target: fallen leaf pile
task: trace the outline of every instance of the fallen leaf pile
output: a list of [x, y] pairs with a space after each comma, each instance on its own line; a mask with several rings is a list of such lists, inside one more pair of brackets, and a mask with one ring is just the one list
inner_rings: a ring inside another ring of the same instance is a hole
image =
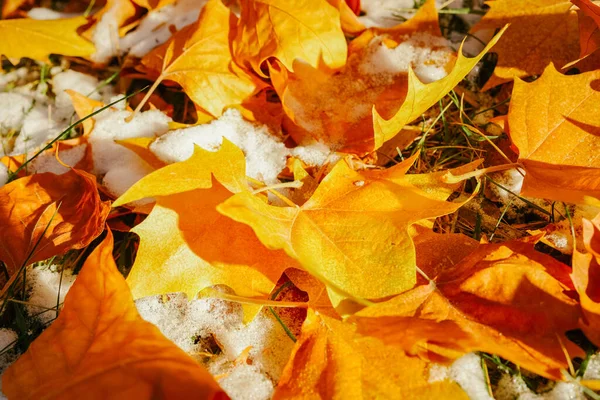
[[[10, 399], [184, 399], [406, 399], [500, 399], [533, 396], [566, 384], [579, 399], [599, 397], [600, 364], [592, 368], [600, 340], [600, 5], [590, 0], [501, 0], [464, 2], [341, 0], [121, 0], [49, 2], [37, 0], [9, 0], [2, 3], [0, 51], [4, 73], [0, 75], [0, 340], [3, 393]], [[177, 337], [189, 310], [207, 305], [198, 321], [238, 335], [262, 318], [273, 322], [286, 346], [267, 336], [246, 348], [207, 329]], [[36, 303], [40, 269], [59, 277], [49, 303]], [[470, 356], [478, 360], [471, 378], [453, 371]], [[189, 299], [175, 312], [158, 314], [179, 292]], [[40, 323], [34, 308], [55, 314], [50, 324]], [[73, 285], [60, 294], [64, 276], [77, 275]], [[231, 322], [238, 309], [242, 328]], [[180, 340], [198, 346], [191, 352]]]

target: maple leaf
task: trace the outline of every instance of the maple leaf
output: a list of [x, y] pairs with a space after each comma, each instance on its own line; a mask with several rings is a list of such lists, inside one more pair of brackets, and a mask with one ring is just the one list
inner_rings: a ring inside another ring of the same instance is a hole
[[340, 25], [339, 11], [324, 0], [297, 0], [293, 2], [285, 0], [241, 0], [241, 14], [238, 24], [237, 34], [233, 43], [235, 58], [242, 65], [249, 64], [257, 73], [261, 73], [262, 63], [270, 57], [276, 57], [288, 69], [293, 70], [293, 60], [300, 59], [316, 68], [322, 63], [331, 68], [340, 68], [345, 64], [347, 49], [346, 40]]
[[[437, 266], [438, 275], [433, 282], [420, 285], [386, 302], [372, 306], [358, 312], [349, 320], [357, 322], [360, 334], [376, 336], [387, 343], [401, 347], [411, 354], [438, 361], [456, 358], [470, 351], [483, 351], [496, 354], [540, 375], [555, 379], [562, 379], [561, 369], [567, 368], [567, 360], [562, 350], [563, 346], [571, 357], [583, 352], [566, 339], [565, 332], [576, 328], [580, 314], [577, 302], [565, 293], [573, 288], [569, 276], [569, 267], [544, 254], [534, 251], [533, 243], [513, 241], [499, 244], [483, 245], [456, 265]], [[426, 274], [437, 271], [424, 270]]]
[[600, 28], [600, 6], [596, 5], [590, 0], [569, 0], [578, 7], [587, 15], [593, 19]]
[[36, 3], [32, 0], [7, 0], [2, 2], [2, 6], [1, 15], [2, 19], [14, 18], [20, 16], [22, 9], [31, 7], [31, 6]]
[[116, 200], [112, 205], [115, 207], [141, 199], [149, 197], [173, 195], [197, 189], [210, 189], [213, 184], [213, 176], [226, 188], [232, 192], [239, 192], [248, 188], [245, 173], [245, 159], [242, 151], [227, 139], [223, 139], [221, 147], [215, 152], [205, 150], [195, 145], [193, 156], [185, 161], [171, 164], [156, 171], [132, 185], [129, 190]]
[[[284, 120], [284, 126], [296, 142], [300, 143], [308, 135], [338, 151], [362, 154], [370, 152], [374, 149], [373, 114], [371, 109], [375, 108], [387, 117], [394, 116], [405, 99], [409, 82], [408, 74], [400, 68], [391, 67], [396, 62], [391, 55], [402, 42], [410, 41], [410, 35], [416, 32], [425, 33], [427, 39], [434, 38], [431, 43], [419, 44], [419, 39], [410, 45], [411, 50], [415, 45], [419, 50], [413, 52], [426, 51], [430, 58], [432, 50], [436, 52], [435, 67], [444, 68], [440, 63], [453, 62], [453, 53], [445, 47], [445, 41], [441, 36], [434, 1], [430, 0], [410, 20], [390, 29], [370, 29], [351, 42], [348, 51], [348, 61], [342, 70], [336, 72], [320, 70], [299, 60], [293, 63], [294, 73], [289, 73], [278, 61], [270, 65], [272, 83], [281, 99], [283, 107], [289, 121]], [[414, 134], [402, 144], [395, 144], [402, 148], [414, 139]], [[392, 57], [387, 61], [381, 61], [387, 57]], [[340, 101], [346, 107], [339, 107]]]
[[80, 249], [85, 247], [102, 232], [110, 207], [108, 203], [101, 201], [97, 190], [95, 177], [82, 171], [72, 170], [60, 176], [50, 173], [36, 174], [18, 179], [0, 188], [0, 224], [2, 228], [0, 235], [0, 259], [5, 262], [10, 275], [18, 270], [21, 266], [62, 254], [71, 249]]
[[600, 344], [600, 215], [592, 220], [583, 219], [582, 223], [583, 227], [583, 241], [587, 253], [582, 253], [575, 250], [573, 256], [573, 271], [571, 275], [574, 285], [580, 297], [580, 303], [583, 315], [580, 321], [580, 326], [588, 338], [597, 345]]
[[250, 225], [264, 244], [271, 249], [284, 249], [290, 256], [299, 260], [305, 270], [326, 284], [333, 304], [337, 307], [342, 299], [375, 299], [396, 294], [415, 285], [415, 259], [414, 248], [407, 228], [416, 221], [451, 213], [460, 207], [461, 203], [451, 203], [444, 201], [458, 185], [444, 185], [440, 180], [444, 173], [416, 175], [405, 175], [415, 159], [414, 157], [387, 170], [354, 172], [346, 162], [338, 162], [321, 183], [312, 196], [302, 207], [278, 207], [267, 204], [263, 199], [246, 192], [238, 193], [217, 207], [220, 212], [240, 222]]
[[462, 50], [464, 42], [458, 50], [458, 56], [452, 69], [446, 77], [427, 84], [422, 83], [416, 76], [413, 70], [409, 70], [406, 94], [398, 111], [389, 119], [383, 118], [374, 105], [373, 110], [374, 142], [374, 148], [377, 149], [400, 132], [404, 126], [419, 117], [428, 109], [440, 100], [458, 84], [496, 43], [500, 40], [507, 28], [506, 26], [495, 36], [477, 56], [470, 58], [464, 56]]
[[77, 33], [77, 29], [87, 23], [87, 19], [83, 17], [76, 17], [68, 19], [42, 20], [24, 19], [0, 20], [0, 54], [10, 58], [17, 58], [26, 57], [45, 62], [50, 54], [58, 54], [66, 56], [83, 57], [89, 57], [95, 50], [94, 45], [86, 40]]
[[579, 22], [580, 50], [579, 59], [570, 64], [573, 64], [595, 52], [600, 46], [600, 7], [589, 0], [571, 0], [571, 2], [580, 8], [577, 13]]
[[[479, 242], [463, 234], [440, 234], [419, 225], [413, 225], [411, 235], [415, 247], [416, 255], [416, 265], [423, 271], [427, 271], [427, 275], [434, 277], [439, 276], [443, 271], [451, 268], [475, 251], [479, 247]], [[427, 283], [420, 274], [417, 279], [422, 283]]]
[[146, 176], [115, 202], [115, 206], [146, 197], [156, 197], [156, 204], [147, 219], [132, 230], [140, 236], [141, 241], [135, 263], [128, 277], [128, 282], [135, 298], [161, 293], [184, 292], [191, 298], [204, 288], [221, 283], [232, 288], [238, 295], [246, 297], [268, 296], [285, 269], [298, 265], [282, 251], [273, 251], [266, 248], [258, 239], [250, 227], [232, 220], [217, 212], [216, 207], [236, 192], [248, 190], [245, 181], [245, 160], [242, 152], [225, 138], [219, 152], [210, 152], [197, 147], [192, 157], [185, 161], [167, 166]]
[[539, 79], [530, 83], [519, 80], [515, 80], [508, 117], [509, 134], [519, 153], [519, 161], [525, 166], [526, 174], [521, 193], [527, 196], [581, 203], [586, 196], [600, 197], [600, 171], [597, 167], [600, 160], [600, 116], [597, 111], [600, 94], [596, 83], [600, 77], [600, 71], [564, 76], [550, 64]]
[[[571, 2], [564, 0], [531, 0], [527, 1], [515, 0], [497, 0], [489, 2], [490, 8], [480, 22], [471, 29], [472, 33], [484, 29], [496, 29], [511, 23], [511, 25], [493, 50], [498, 56], [498, 61], [493, 75], [485, 84], [483, 91], [505, 82], [511, 81], [515, 78], [541, 74], [549, 63], [553, 63], [559, 68], [578, 58], [579, 38], [577, 16], [575, 12], [571, 11]], [[594, 69], [596, 62], [592, 61], [588, 64], [578, 64], [579, 70]]]
[[216, 117], [221, 115], [225, 107], [240, 104], [257, 89], [256, 81], [233, 62], [229, 42], [230, 35], [235, 31], [236, 17], [220, 0], [210, 0], [203, 8], [198, 21], [174, 34], [169, 41], [147, 54], [140, 62], [148, 73], [156, 75], [156, 79], [142, 104], [162, 81], [167, 80], [174, 81], [181, 85], [184, 91], [197, 106]]
[[355, 327], [310, 310], [303, 325], [301, 334], [294, 348], [274, 394], [274, 399], [332, 399], [361, 398], [370, 399], [394, 397], [405, 399], [441, 398], [446, 399], [468, 399], [468, 397], [456, 383], [449, 380], [429, 382], [429, 363], [415, 357], [410, 357], [398, 349], [390, 346], [385, 346], [378, 340], [360, 335], [355, 332]]
[[138, 313], [126, 283], [116, 266], [112, 256], [113, 244], [112, 235], [109, 230], [107, 236], [88, 258], [65, 300], [64, 307], [59, 316], [30, 346], [27, 351], [3, 374], [3, 391], [9, 398], [28, 399], [97, 399], [109, 397], [113, 399], [198, 398], [227, 398], [209, 373], [194, 360], [161, 334], [158, 328], [142, 319]]

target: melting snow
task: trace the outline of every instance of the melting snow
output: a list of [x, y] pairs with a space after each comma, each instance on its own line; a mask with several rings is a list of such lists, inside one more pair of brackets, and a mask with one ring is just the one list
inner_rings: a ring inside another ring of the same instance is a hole
[[207, 150], [214, 151], [218, 150], [224, 137], [242, 149], [246, 157], [247, 176], [269, 183], [278, 182], [277, 176], [286, 167], [286, 158], [289, 152], [279, 138], [271, 133], [266, 126], [252, 123], [245, 120], [237, 109], [228, 109], [221, 117], [206, 124], [171, 131], [154, 142], [150, 148], [164, 162], [171, 163], [186, 160], [193, 154], [194, 143]]
[[48, 323], [54, 320], [57, 316], [56, 307], [64, 302], [64, 298], [74, 282], [76, 277], [70, 270], [58, 271], [55, 265], [35, 267], [30, 266], [27, 270], [27, 282], [30, 293], [28, 301], [27, 309], [30, 316], [35, 316], [44, 323]]
[[[142, 317], [158, 326], [162, 333], [185, 351], [207, 366], [208, 370], [215, 376], [221, 376], [219, 383], [230, 396], [237, 400], [253, 400], [270, 399], [273, 393], [274, 387], [288, 359], [294, 344], [276, 320], [265, 310], [245, 326], [242, 321], [242, 310], [240, 305], [217, 299], [203, 299], [188, 301], [184, 294], [168, 294], [170, 295], [148, 297], [137, 300], [136, 304]], [[249, 346], [251, 347], [246, 361], [236, 361]], [[219, 349], [214, 348], [216, 343]]]
[[158, 9], [150, 11], [135, 30], [125, 35], [120, 41], [120, 51], [138, 57], [142, 57], [155, 47], [167, 41], [172, 35], [171, 29], [173, 27], [178, 31], [197, 20], [200, 12], [207, 0], [181, 0]]
[[119, 196], [125, 192], [130, 186], [153, 170], [149, 165], [133, 152], [114, 142], [116, 140], [145, 137], [157, 137], [168, 131], [170, 118], [157, 109], [139, 113], [130, 121], [126, 121], [132, 112], [108, 109], [96, 116], [94, 128], [89, 137], [94, 165], [93, 173], [99, 176], [103, 176], [103, 184], [112, 195]]

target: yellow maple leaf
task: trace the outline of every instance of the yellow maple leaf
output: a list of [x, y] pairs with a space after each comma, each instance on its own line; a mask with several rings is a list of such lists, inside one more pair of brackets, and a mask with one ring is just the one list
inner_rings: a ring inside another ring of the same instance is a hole
[[[112, 205], [116, 206], [147, 197], [156, 197], [156, 204], [146, 220], [132, 230], [140, 236], [141, 241], [135, 263], [128, 277], [128, 282], [135, 298], [161, 293], [184, 292], [191, 298], [206, 287], [219, 284], [227, 285], [235, 291], [237, 295], [247, 297], [268, 296], [285, 269], [298, 265], [282, 251], [268, 250], [258, 239], [250, 227], [235, 221], [217, 212], [216, 207], [236, 192], [248, 190], [245, 180], [245, 160], [242, 152], [225, 138], [219, 152], [210, 152], [197, 147], [193, 156], [188, 160], [167, 166], [150, 174], [139, 181]], [[256, 312], [256, 308], [246, 310]], [[251, 313], [244, 317], [251, 318]]]
[[[415, 175], [405, 175], [415, 159], [414, 157], [387, 170], [354, 172], [345, 161], [339, 162], [321, 183], [310, 199], [301, 207], [278, 207], [267, 204], [263, 199], [246, 192], [238, 193], [218, 207], [219, 212], [251, 226], [264, 244], [273, 249], [283, 249], [291, 256], [299, 260], [305, 270], [326, 284], [333, 304], [336, 308], [345, 297], [359, 302], [363, 299], [375, 299], [393, 295], [410, 288], [415, 284], [415, 258], [414, 247], [407, 228], [419, 220], [451, 213], [460, 207], [461, 203], [451, 203], [444, 201], [457, 186], [442, 184], [441, 179], [442, 173]], [[468, 170], [474, 166], [469, 165], [464, 169]]]
[[248, 188], [245, 173], [245, 159], [242, 151], [227, 139], [223, 139], [223, 143], [217, 152], [213, 152], [195, 146], [194, 153], [188, 160], [168, 165], [143, 178], [134, 184], [121, 196], [113, 204], [113, 208], [118, 206], [148, 197], [165, 196], [181, 193], [197, 189], [206, 189], [211, 188], [213, 183], [212, 176], [216, 178], [222, 185], [232, 192], [238, 192]]
[[[429, 0], [410, 20], [390, 29], [370, 29], [349, 43], [347, 64], [339, 71], [321, 70], [298, 60], [293, 63], [293, 74], [277, 62], [270, 64], [271, 78], [287, 116], [284, 125], [296, 142], [301, 143], [307, 135], [338, 151], [359, 154], [364, 154], [374, 150], [373, 116], [372, 109], [376, 108], [383, 116], [390, 117], [396, 113], [406, 97], [408, 82], [408, 64], [420, 64], [415, 54], [427, 54], [429, 65], [435, 69], [444, 71], [454, 60], [453, 52], [447, 48], [445, 39], [441, 38], [435, 1]], [[408, 41], [409, 53], [399, 54], [393, 49]], [[401, 143], [394, 143], [402, 148], [414, 139], [414, 134]], [[409, 58], [404, 64], [396, 56]]]
[[236, 37], [233, 43], [235, 58], [242, 64], [249, 64], [257, 73], [261, 73], [262, 63], [271, 56], [281, 61], [286, 68], [292, 70], [294, 60], [299, 59], [317, 68], [322, 62], [330, 68], [340, 68], [345, 64], [347, 51], [346, 40], [340, 25], [339, 11], [325, 0], [297, 0], [292, 2], [285, 0], [241, 0], [242, 9]]
[[456, 383], [446, 379], [435, 382], [429, 382], [429, 363], [416, 357], [410, 357], [397, 348], [386, 346], [376, 339], [356, 333], [354, 326], [310, 310], [302, 327], [302, 333], [294, 348], [274, 394], [274, 399], [377, 399], [394, 397], [404, 399], [446, 399], [451, 400], [468, 399], [467, 395]]
[[[553, 63], [560, 68], [578, 58], [579, 38], [577, 16], [575, 12], [571, 10], [572, 5], [570, 1], [564, 0], [496, 0], [489, 2], [490, 8], [480, 22], [471, 29], [475, 32], [484, 29], [496, 29], [511, 24], [493, 51], [498, 54], [498, 62], [494, 70], [494, 75], [486, 82], [483, 91], [515, 78], [541, 74], [549, 63]], [[584, 67], [595, 69], [597, 61], [587, 65], [583, 64], [578, 65], [580, 70]]]
[[3, 391], [11, 399], [99, 399], [109, 397], [113, 399], [170, 399], [226, 397], [210, 374], [194, 360], [161, 334], [158, 328], [142, 319], [137, 311], [126, 283], [116, 266], [112, 256], [113, 242], [111, 231], [88, 258], [65, 300], [64, 308], [54, 323], [34, 341], [29, 348], [3, 375]]
[[47, 20], [20, 19], [6, 20], [0, 20], [0, 54], [10, 58], [17, 58], [26, 57], [45, 62], [50, 54], [79, 57], [89, 57], [95, 50], [94, 45], [79, 35], [76, 30], [88, 22], [86, 18], [81, 16], [67, 19]]
[[221, 115], [225, 107], [240, 104], [258, 88], [255, 80], [233, 62], [229, 42], [230, 36], [235, 29], [236, 17], [220, 0], [210, 0], [203, 8], [198, 21], [174, 34], [169, 41], [144, 56], [141, 63], [148, 73], [156, 79], [142, 104], [162, 81], [167, 80], [174, 81], [181, 85], [184, 91], [197, 106], [216, 117]]
[[565, 76], [560, 73], [550, 64], [539, 79], [529, 84], [517, 78], [514, 86], [508, 118], [508, 126], [511, 139], [519, 152], [519, 161], [524, 165], [526, 172], [521, 193], [528, 196], [579, 203], [583, 202], [586, 196], [600, 197], [600, 138], [600, 115], [597, 111], [600, 100], [600, 94], [597, 90], [596, 83], [600, 77], [600, 71]]
[[446, 77], [428, 84], [424, 84], [418, 79], [413, 71], [409, 69], [408, 87], [406, 95], [402, 104], [394, 116], [387, 120], [380, 115], [374, 107], [373, 112], [374, 140], [374, 148], [377, 149], [382, 146], [384, 142], [390, 140], [401, 131], [404, 126], [417, 118], [454, 88], [472, 69], [481, 59], [499, 40], [507, 28], [505, 27], [489, 42], [479, 55], [469, 59], [462, 54], [462, 44], [458, 51], [458, 56], [452, 69]]

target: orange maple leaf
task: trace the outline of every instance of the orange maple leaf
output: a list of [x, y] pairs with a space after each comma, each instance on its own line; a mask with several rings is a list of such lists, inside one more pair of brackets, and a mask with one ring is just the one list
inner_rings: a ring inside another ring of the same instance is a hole
[[456, 400], [469, 399], [459, 385], [447, 379], [435, 382], [429, 382], [429, 363], [416, 357], [411, 357], [396, 347], [386, 346], [376, 339], [358, 334], [354, 326], [316, 312], [310, 309], [302, 328], [302, 333], [294, 348], [274, 394], [274, 399], [338, 399], [357, 398], [374, 399], [395, 397], [403, 399], [421, 399], [426, 398]]
[[[495, 47], [494, 52], [498, 54], [498, 61], [493, 76], [486, 82], [483, 91], [516, 78], [541, 74], [549, 63], [553, 63], [559, 68], [578, 58], [579, 39], [577, 15], [571, 8], [571, 3], [564, 0], [496, 0], [489, 2], [490, 8], [480, 22], [471, 29], [475, 32], [484, 29], [496, 29], [511, 23], [511, 25]], [[595, 69], [598, 61], [588, 60], [576, 65], [581, 70]]]
[[250, 65], [257, 73], [262, 74], [262, 63], [271, 56], [277, 58], [288, 70], [292, 70], [294, 60], [301, 59], [316, 68], [322, 63], [331, 68], [339, 68], [345, 64], [347, 47], [345, 38], [340, 25], [338, 10], [323, 0], [296, 0], [292, 2], [285, 0], [241, 0], [241, 13], [237, 28], [237, 34], [232, 44], [236, 60], [242, 65]]
[[5, 262], [10, 275], [25, 265], [62, 254], [71, 249], [80, 249], [85, 247], [103, 231], [106, 218], [110, 209], [108, 202], [101, 202], [97, 189], [95, 176], [73, 169], [60, 176], [50, 173], [36, 174], [18, 179], [0, 188], [0, 224], [2, 228], [0, 235], [0, 259]]
[[562, 379], [561, 369], [567, 368], [567, 360], [562, 350], [563, 344], [571, 357], [582, 354], [582, 350], [566, 339], [565, 332], [577, 327], [580, 314], [577, 302], [565, 293], [573, 289], [569, 276], [570, 268], [544, 254], [535, 251], [532, 243], [513, 241], [504, 243], [483, 245], [456, 265], [437, 266], [433, 271], [424, 270], [425, 274], [439, 272], [432, 283], [423, 284], [388, 301], [367, 308], [354, 315], [351, 320], [356, 322], [362, 334], [376, 336], [385, 342], [401, 347], [411, 354], [438, 361], [447, 361], [471, 351], [479, 350], [496, 354], [536, 373], [554, 379]]
[[[112, 205], [116, 206], [147, 197], [155, 197], [157, 202], [146, 220], [132, 230], [140, 236], [141, 241], [136, 260], [128, 278], [134, 297], [173, 292], [184, 292], [191, 298], [209, 286], [221, 284], [231, 287], [238, 295], [248, 297], [268, 296], [286, 268], [296, 267], [297, 263], [282, 251], [270, 250], [259, 241], [252, 229], [217, 212], [217, 206], [235, 193], [249, 191], [245, 174], [245, 161], [242, 151], [225, 139], [218, 152], [212, 152], [196, 147], [194, 155], [188, 160], [167, 166], [150, 174], [135, 184]], [[246, 319], [250, 318], [259, 309], [247, 307]]]
[[572, 0], [570, 1], [581, 9], [577, 11], [579, 23], [580, 45], [580, 52], [579, 59], [570, 64], [573, 64], [595, 52], [600, 46], [600, 7], [596, 5], [589, 0]]
[[583, 240], [587, 253], [582, 253], [575, 250], [573, 256], [573, 271], [571, 276], [575, 287], [580, 297], [580, 303], [582, 310], [583, 316], [580, 322], [581, 328], [589, 339], [597, 345], [600, 345], [600, 215], [592, 220], [583, 219]]
[[598, 165], [600, 158], [600, 115], [597, 111], [600, 100], [600, 93], [596, 84], [600, 76], [600, 71], [564, 76], [550, 64], [538, 80], [529, 83], [516, 79], [512, 94], [508, 120], [509, 134], [519, 153], [519, 161], [524, 165], [526, 173], [521, 194], [528, 196], [579, 203], [587, 196], [600, 197], [600, 169]]
[[[425, 33], [424, 39], [417, 39], [412, 45], [430, 52], [434, 50], [447, 57], [437, 61], [436, 67], [452, 67], [453, 53], [444, 46], [439, 27], [435, 2], [430, 0], [420, 8], [413, 19], [389, 29], [370, 29], [349, 44], [348, 60], [344, 68], [337, 72], [309, 65], [299, 60], [293, 63], [293, 73], [289, 73], [279, 62], [271, 64], [271, 76], [273, 84], [281, 99], [287, 118], [284, 126], [299, 144], [305, 136], [311, 136], [338, 151], [363, 154], [379, 147], [384, 140], [388, 140], [401, 130], [390, 133], [396, 127], [394, 117], [409, 96], [408, 103], [412, 101], [410, 89], [412, 89], [410, 71], [401, 69], [386, 71], [386, 65], [395, 63], [392, 59], [385, 61], [379, 59], [379, 54], [386, 54], [383, 58], [392, 57], [393, 49], [403, 42], [410, 40], [410, 34]], [[419, 115], [437, 101], [425, 90], [419, 94]], [[469, 72], [459, 64], [451, 75]], [[412, 135], [397, 146], [403, 147], [412, 141]], [[393, 120], [387, 121], [379, 116], [380, 114]], [[452, 87], [462, 79], [464, 75], [457, 80]], [[402, 126], [410, 121], [403, 121]], [[380, 71], [381, 64], [385, 68]], [[426, 41], [433, 40], [433, 44]], [[439, 96], [445, 95], [448, 90]]]
[[233, 62], [230, 46], [230, 35], [235, 32], [236, 16], [219, 0], [210, 0], [203, 8], [197, 22], [184, 28], [172, 36], [168, 41], [145, 56], [141, 62], [146, 71], [156, 79], [152, 87], [138, 107], [141, 107], [160, 83], [165, 80], [174, 81], [181, 85], [184, 91], [198, 107], [216, 117], [221, 115], [225, 107], [240, 104], [258, 88], [256, 80]]
[[53, 324], [34, 341], [29, 348], [3, 375], [3, 390], [10, 399], [104, 399], [182, 399], [187, 398], [228, 399], [209, 373], [194, 360], [161, 334], [158, 328], [142, 319], [137, 311], [126, 283], [116, 266], [112, 255], [113, 245], [112, 235], [109, 230], [107, 236], [88, 258], [76, 280], [66, 297], [63, 310]]
[[[251, 226], [264, 244], [271, 249], [283, 249], [302, 264], [303, 268], [326, 285], [333, 304], [337, 307], [343, 299], [349, 298], [359, 302], [363, 299], [376, 299], [395, 294], [412, 287], [415, 283], [414, 249], [408, 230], [409, 226], [422, 219], [435, 217], [453, 212], [462, 204], [444, 201], [459, 185], [447, 185], [442, 182], [443, 173], [410, 175], [406, 173], [414, 161], [414, 157], [386, 170], [355, 171], [344, 161], [338, 162], [321, 183], [310, 199], [300, 207], [281, 207], [267, 204], [263, 199], [248, 192], [237, 193], [218, 207], [219, 211], [235, 220]], [[475, 163], [465, 166], [464, 172], [475, 168]], [[364, 272], [369, 270], [369, 279], [364, 279]]]

